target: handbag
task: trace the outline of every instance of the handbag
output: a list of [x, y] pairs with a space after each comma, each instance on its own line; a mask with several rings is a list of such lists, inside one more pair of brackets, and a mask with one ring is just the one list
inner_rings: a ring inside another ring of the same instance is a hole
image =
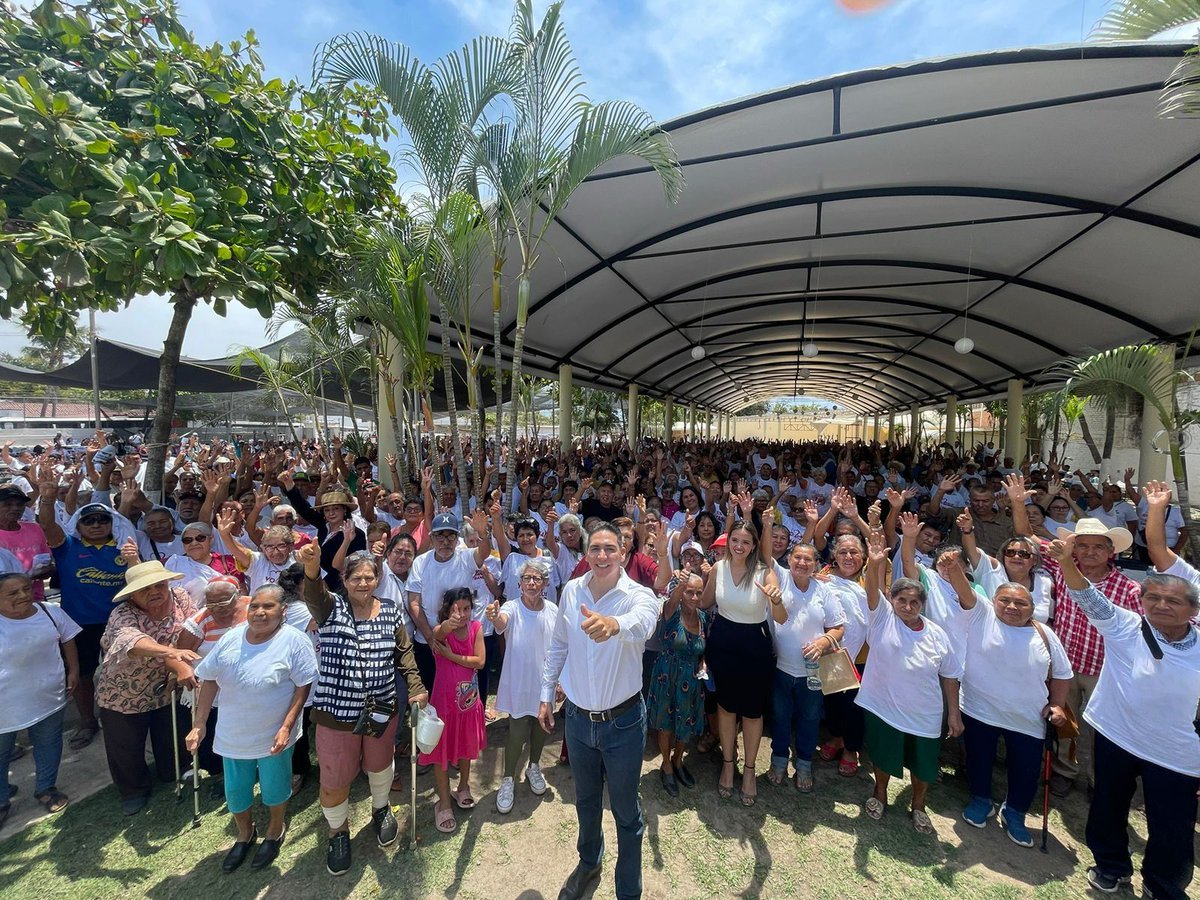
[[[1080, 726], [1073, 710], [1068, 705], [1062, 707], [1066, 721], [1060, 725], [1054, 726], [1059, 740], [1069, 741], [1068, 758], [1071, 762], [1077, 762], [1077, 749]], [[1051, 680], [1053, 657], [1048, 639], [1039, 622], [1030, 620], [1043, 643], [1051, 660], [1046, 679], [1048, 689]]]
[[819, 675], [823, 695], [830, 695], [856, 689], [861, 685], [858, 671], [849, 653], [836, 639], [831, 637], [834, 645], [833, 651], [820, 657], [818, 661]]

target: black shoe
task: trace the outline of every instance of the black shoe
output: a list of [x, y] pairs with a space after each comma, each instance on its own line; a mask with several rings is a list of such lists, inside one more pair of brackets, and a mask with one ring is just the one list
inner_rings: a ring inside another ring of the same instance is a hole
[[1114, 876], [1101, 871], [1098, 867], [1090, 867], [1087, 872], [1087, 879], [1090, 886], [1096, 890], [1105, 893], [1116, 893], [1122, 885], [1129, 884], [1132, 880], [1131, 876]]
[[342, 830], [329, 838], [328, 844], [326, 865], [329, 873], [336, 876], [343, 875], [351, 866], [351, 849], [350, 836], [348, 830]]
[[258, 837], [256, 828], [252, 828], [251, 835], [247, 841], [237, 841], [227, 854], [222, 863], [222, 868], [225, 873], [231, 873], [242, 865]]
[[674, 775], [666, 772], [660, 769], [660, 777], [664, 790], [672, 797], [679, 797], [679, 787]]
[[251, 863], [251, 869], [256, 870], [261, 869], [271, 864], [278, 856], [286, 831], [286, 827], [277, 839], [264, 838]]
[[388, 846], [395, 842], [398, 836], [398, 824], [389, 805], [373, 811], [372, 816], [372, 823], [377, 836], [379, 846], [384, 847]]
[[684, 788], [693, 788], [696, 783], [695, 778], [685, 764], [682, 763], [674, 767], [674, 773], [677, 780]]
[[149, 799], [149, 794], [146, 794], [128, 798], [121, 801], [121, 808], [125, 816], [133, 816], [139, 813], [148, 805]]
[[558, 900], [577, 900], [582, 897], [593, 883], [598, 880], [601, 872], [601, 866], [598, 865], [591, 869], [581, 862], [575, 868], [564, 884], [558, 896]]

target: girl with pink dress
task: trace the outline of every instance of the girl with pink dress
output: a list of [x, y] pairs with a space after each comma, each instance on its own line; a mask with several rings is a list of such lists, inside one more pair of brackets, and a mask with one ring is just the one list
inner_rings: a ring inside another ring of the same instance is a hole
[[[469, 787], [470, 762], [478, 757], [486, 742], [484, 711], [479, 692], [477, 673], [485, 664], [484, 640], [480, 623], [471, 619], [475, 595], [470, 588], [456, 588], [446, 591], [438, 614], [439, 624], [433, 629], [436, 671], [431, 701], [444, 723], [444, 729], [438, 744], [431, 753], [420, 753], [419, 762], [423, 765], [433, 764], [438, 798], [435, 808], [435, 823], [439, 831], [450, 833], [457, 828], [450, 797], [460, 809], [466, 810], [476, 806]], [[449, 765], [459, 766], [459, 780], [457, 788], [451, 796], [448, 770]]]

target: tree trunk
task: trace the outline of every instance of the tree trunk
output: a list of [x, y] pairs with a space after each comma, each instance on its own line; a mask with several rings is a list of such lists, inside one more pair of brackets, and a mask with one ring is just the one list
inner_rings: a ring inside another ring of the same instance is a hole
[[[530, 285], [528, 273], [523, 271], [518, 284], [518, 295], [513, 348], [512, 370], [510, 375], [512, 404], [509, 432], [509, 446], [510, 470], [515, 470], [517, 435], [516, 406], [529, 301]], [[509, 509], [509, 494], [512, 486], [510, 477], [506, 483], [502, 499], [502, 510]]]
[[1094, 440], [1087, 422], [1086, 416], [1081, 416], [1079, 421], [1081, 429], [1082, 438], [1087, 446], [1095, 464], [1100, 465], [1103, 458]]
[[189, 292], [180, 290], [171, 298], [174, 310], [160, 360], [157, 406], [148, 443], [149, 454], [143, 490], [152, 504], [161, 504], [166, 457], [169, 448], [171, 431], [177, 397], [176, 376], [183, 341], [197, 298]]
[[[470, 493], [458, 420], [457, 407], [454, 391], [452, 365], [450, 351], [449, 330], [451, 319], [447, 310], [443, 304], [440, 311], [442, 326], [439, 330], [441, 334], [444, 387], [446, 394], [447, 410], [450, 418], [452, 447], [457, 473], [459, 503], [464, 515], [468, 514]], [[431, 457], [433, 448], [431, 444]]]
[[[495, 394], [495, 432], [493, 454], [498, 470], [498, 463], [503, 431], [503, 386], [504, 380], [501, 365], [501, 308], [502, 304], [501, 281], [501, 272], [504, 259], [498, 255], [494, 259], [492, 276], [494, 371], [493, 379]], [[480, 447], [481, 459], [486, 459], [486, 448]]]
[[[399, 383], [391, 379], [391, 367], [389, 359], [384, 366], [385, 361], [381, 360], [380, 370], [387, 372], [388, 395], [385, 399], [390, 423], [393, 431], [393, 438], [396, 450], [397, 475], [400, 483], [399, 487], [407, 499], [408, 477], [407, 455], [402, 448], [403, 435], [399, 423], [399, 415], [400, 409], [396, 400], [396, 393], [400, 388]], [[381, 471], [384, 461], [380, 459]]]

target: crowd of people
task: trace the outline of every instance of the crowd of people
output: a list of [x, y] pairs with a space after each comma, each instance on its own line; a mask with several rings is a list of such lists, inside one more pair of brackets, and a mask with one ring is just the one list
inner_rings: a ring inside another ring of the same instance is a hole
[[[1181, 557], [1187, 530], [1166, 484], [1106, 480], [1036, 457], [1008, 459], [991, 447], [708, 441], [527, 442], [466, 457], [474, 495], [459, 497], [452, 455], [439, 440], [411, 479], [400, 478], [394, 457], [357, 456], [340, 442], [184, 441], [170, 448], [163, 501], [153, 504], [142, 489], [147, 447], [116, 447], [101, 433], [87, 445], [0, 451], [8, 480], [0, 490], [0, 720], [0, 824], [15, 801], [7, 772], [21, 736], [36, 761], [35, 802], [56, 813], [70, 803], [56, 783], [64, 742], [78, 750], [100, 736], [122, 811], [133, 816], [147, 808], [155, 782], [178, 780], [180, 756], [203, 772], [237, 827], [223, 870], [271, 865], [286, 838], [288, 803], [318, 766], [320, 810], [330, 828], [325, 863], [333, 876], [352, 869], [350, 788], [362, 771], [369, 787], [371, 830], [382, 847], [400, 834], [389, 798], [398, 783], [396, 760], [414, 753], [435, 784], [434, 828], [450, 834], [476, 802], [471, 775], [493, 721], [508, 720], [496, 811], [510, 813], [522, 782], [534, 798], [546, 794], [546, 744], [559, 716], [566, 722], [559, 757], [574, 781], [579, 860], [559, 898], [581, 897], [600, 875], [604, 791], [616, 825], [615, 894], [641, 895], [643, 818], [638, 790], [648, 732], [660, 754], [658, 784], [669, 799], [701, 787], [684, 754], [718, 753], [717, 795], [750, 808], [757, 801], [760, 742], [770, 740], [769, 783], [807, 795], [819, 789], [813, 758], [835, 762], [838, 776], [873, 775], [862, 811], [873, 821], [888, 815], [890, 779], [911, 779], [907, 819], [918, 833], [932, 833], [939, 772], [947, 747], [965, 769], [970, 796], [960, 818], [1027, 848], [1036, 844], [1027, 820], [1041, 784], [1058, 796], [1087, 791], [1091, 887], [1114, 893], [1134, 875], [1127, 819], [1140, 778], [1148, 831], [1141, 871], [1147, 897], [1183, 900], [1191, 880], [1200, 773], [1200, 572]], [[444, 724], [432, 749], [410, 747], [406, 711], [429, 705]], [[997, 798], [992, 775], [1002, 743], [1007, 783]], [[255, 784], [269, 816], [261, 834], [252, 809]], [[66, 704], [74, 702], [79, 724], [64, 734]]]

